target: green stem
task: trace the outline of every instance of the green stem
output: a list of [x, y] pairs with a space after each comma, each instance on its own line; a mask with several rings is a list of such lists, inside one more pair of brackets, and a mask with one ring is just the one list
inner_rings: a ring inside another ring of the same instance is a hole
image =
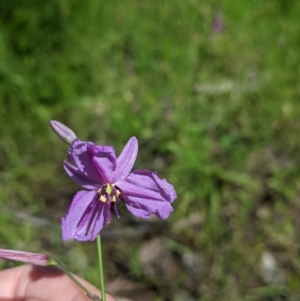
[[101, 243], [101, 239], [100, 234], [98, 234], [97, 239], [97, 244], [98, 262], [99, 269], [100, 285], [101, 295], [102, 301], [106, 301], [105, 285], [104, 282], [103, 264], [102, 255]]
[[58, 261], [54, 260], [51, 256], [50, 258], [49, 265], [53, 265], [59, 268], [60, 269], [72, 280], [84, 291], [91, 300], [96, 301], [101, 301], [101, 299], [99, 297], [99, 296], [93, 294], [77, 280], [65, 267], [63, 264]]

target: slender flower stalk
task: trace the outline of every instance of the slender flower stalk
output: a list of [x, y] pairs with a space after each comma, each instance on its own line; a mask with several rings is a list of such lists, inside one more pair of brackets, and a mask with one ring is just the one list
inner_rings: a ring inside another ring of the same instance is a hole
[[100, 288], [102, 301], [106, 301], [105, 286], [104, 276], [103, 265], [102, 252], [101, 239], [100, 234], [98, 234], [97, 239], [97, 248], [98, 260], [99, 272]]
[[[89, 298], [93, 301], [105, 301], [105, 299], [100, 299], [98, 295], [93, 294], [84, 286], [68, 271], [62, 263], [53, 259], [52, 258], [53, 263], [51, 264], [53, 265], [60, 269], [74, 282], [85, 292], [88, 297]], [[101, 294], [103, 295], [103, 293], [101, 290]], [[105, 296], [105, 293], [104, 294]]]

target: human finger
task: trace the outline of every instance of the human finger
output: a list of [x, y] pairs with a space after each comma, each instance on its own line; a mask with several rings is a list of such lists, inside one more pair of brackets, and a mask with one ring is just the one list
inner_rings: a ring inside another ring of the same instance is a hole
[[[5, 270], [0, 273], [0, 299], [10, 301], [20, 300], [33, 301], [55, 301], [59, 300], [64, 301], [91, 301], [82, 290], [66, 275], [56, 268], [50, 266], [46, 267], [27, 265], [17, 267]], [[100, 296], [100, 292], [92, 285], [83, 279], [77, 276], [75, 276], [90, 292], [99, 296]], [[107, 294], [107, 301], [114, 301], [116, 300]]]

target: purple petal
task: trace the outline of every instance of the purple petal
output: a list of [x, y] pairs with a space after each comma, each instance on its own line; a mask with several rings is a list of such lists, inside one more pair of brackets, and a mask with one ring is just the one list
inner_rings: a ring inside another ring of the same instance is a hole
[[148, 218], [153, 214], [162, 219], [167, 219], [173, 210], [172, 206], [168, 202], [164, 202], [156, 200], [152, 200], [147, 197], [141, 197], [131, 196], [127, 195], [124, 200], [126, 204], [127, 209], [134, 215], [141, 218]]
[[62, 228], [63, 232], [62, 236], [64, 240], [70, 239], [72, 238], [79, 241], [87, 241], [94, 240], [101, 230], [105, 224], [109, 222], [110, 218], [110, 202], [100, 202], [96, 191], [79, 191], [74, 197], [72, 203], [66, 216], [62, 220]]
[[100, 183], [103, 185], [108, 183], [112, 183], [112, 175], [116, 165], [116, 161], [114, 151], [113, 154], [114, 157], [112, 157], [112, 153], [108, 152], [98, 152], [95, 157], [94, 155], [91, 160], [100, 180]]
[[77, 192], [73, 198], [73, 199], [66, 216], [62, 218], [61, 222], [62, 232], [62, 236], [64, 240], [74, 238], [78, 225], [91, 203], [94, 199], [97, 193], [96, 191], [86, 191], [80, 190], [82, 191]]
[[[173, 185], [167, 182], [166, 179], [160, 179], [157, 175], [156, 173], [152, 173], [152, 177], [153, 179], [160, 188], [160, 189], [167, 200], [171, 203], [177, 198], [177, 195]], [[146, 175], [147, 171], [137, 171], [139, 172]]]
[[[71, 163], [73, 163], [78, 170], [77, 176], [81, 172], [82, 174], [81, 180], [87, 178], [91, 181], [103, 185], [111, 182], [112, 178], [112, 173], [116, 166], [116, 160], [114, 151], [113, 147], [109, 146], [98, 146], [90, 142], [84, 142], [76, 138], [72, 144], [69, 149], [69, 154], [68, 158]], [[89, 181], [85, 184], [90, 185]]]
[[138, 142], [136, 138], [137, 137], [132, 137], [127, 143], [123, 150], [117, 159], [117, 166], [115, 172], [114, 170], [113, 178], [113, 182], [119, 181], [124, 179], [128, 176], [132, 169], [136, 159], [138, 151]]
[[107, 201], [107, 202], [103, 203], [97, 198], [93, 204], [92, 209], [86, 213], [84, 217], [78, 226], [76, 233], [74, 238], [79, 241], [91, 241], [95, 240], [97, 236], [100, 232], [106, 223], [109, 223], [110, 219], [110, 213], [111, 203]]
[[176, 194], [173, 185], [169, 184], [166, 180], [159, 179], [156, 173], [150, 171], [136, 170], [129, 175], [125, 180], [115, 183], [121, 189], [123, 198], [129, 211], [136, 216], [144, 218], [148, 218], [152, 214], [154, 214], [158, 217], [164, 219], [168, 218], [173, 209], [170, 203], [176, 198]]
[[99, 182], [101, 181], [96, 182], [87, 175], [84, 173], [79, 171], [78, 168], [77, 168], [66, 161], [64, 161], [64, 167], [67, 173], [72, 180], [79, 185], [86, 189], [90, 190], [99, 189], [101, 185]]

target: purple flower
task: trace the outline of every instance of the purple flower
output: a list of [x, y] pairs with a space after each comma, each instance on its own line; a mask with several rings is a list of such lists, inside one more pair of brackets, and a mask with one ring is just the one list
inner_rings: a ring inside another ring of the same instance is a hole
[[64, 240], [73, 238], [79, 241], [85, 241], [94, 240], [105, 224], [110, 221], [111, 209], [115, 212], [116, 216], [120, 217], [117, 208], [117, 204], [120, 200], [124, 202], [128, 210], [134, 215], [141, 218], [149, 218], [152, 213], [162, 219], [168, 218], [173, 209], [171, 204], [177, 196], [173, 186], [164, 179], [160, 179], [155, 172], [144, 170], [139, 170], [131, 171], [136, 159], [138, 150], [138, 143], [136, 138], [132, 137], [128, 142], [117, 159], [114, 150], [112, 146], [103, 146], [75, 139], [71, 145], [68, 152], [68, 161], [63, 162], [65, 169], [69, 176], [78, 184], [87, 190], [81, 190], [75, 194], [71, 205], [67, 214], [62, 220], [62, 235]]

